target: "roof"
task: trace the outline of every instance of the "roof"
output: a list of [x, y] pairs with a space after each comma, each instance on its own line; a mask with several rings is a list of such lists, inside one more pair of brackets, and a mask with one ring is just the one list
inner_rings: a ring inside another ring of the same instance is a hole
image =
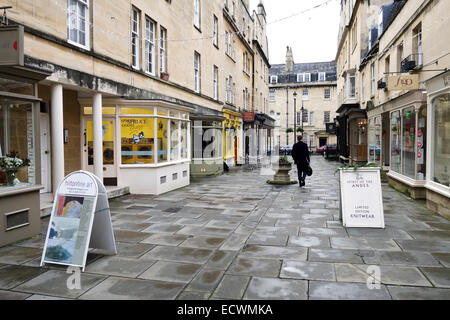
[[[298, 63], [294, 64], [293, 71], [288, 73], [296, 74], [299, 73], [319, 73], [317, 72], [336, 73], [336, 61], [330, 61], [328, 62], [324, 62], [302, 63]], [[273, 64], [269, 71], [269, 75], [277, 75], [286, 74], [286, 64]]]

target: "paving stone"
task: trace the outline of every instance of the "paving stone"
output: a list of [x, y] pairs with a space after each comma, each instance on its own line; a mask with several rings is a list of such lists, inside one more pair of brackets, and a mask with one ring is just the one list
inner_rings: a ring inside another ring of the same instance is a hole
[[206, 262], [205, 268], [215, 269], [220, 270], [226, 270], [230, 265], [234, 258], [237, 252], [233, 251], [216, 250], [207, 263]]
[[174, 300], [182, 290], [184, 285], [182, 284], [159, 281], [136, 279], [129, 279], [110, 277], [80, 297], [80, 299], [93, 300]]
[[30, 296], [32, 295], [30, 294], [29, 294], [17, 292], [2, 290], [0, 290], [0, 301], [7, 300], [24, 300]]
[[26, 240], [20, 242], [15, 244], [15, 246], [23, 247], [36, 248], [42, 249], [44, 247], [45, 243], [45, 237], [41, 234], [39, 235]]
[[165, 246], [157, 246], [148, 253], [141, 257], [141, 259], [156, 260], [164, 260], [169, 261], [191, 263], [198, 264], [202, 264], [206, 263], [213, 253], [212, 250], [192, 248], [185, 248]]
[[176, 221], [176, 224], [180, 225], [191, 226], [204, 226], [211, 220], [207, 219], [199, 219], [185, 218], [181, 218]]
[[284, 234], [277, 235], [259, 234], [255, 233], [247, 239], [247, 244], [266, 245], [285, 246], [287, 242], [288, 238], [288, 235]]
[[367, 283], [368, 279], [372, 275], [370, 275], [362, 270], [367, 270], [367, 265], [356, 265], [344, 263], [336, 263], [335, 266], [336, 277], [338, 282], [362, 283]]
[[332, 248], [343, 249], [354, 249], [371, 250], [394, 251], [401, 251], [400, 247], [391, 239], [379, 239], [373, 238], [375, 239], [355, 238], [343, 238], [331, 237], [330, 240]]
[[178, 296], [177, 300], [184, 300], [188, 301], [193, 300], [208, 300], [211, 294], [210, 292], [197, 292], [191, 291], [193, 292], [183, 292]]
[[26, 300], [40, 300], [38, 301], [47, 300], [75, 300], [73, 299], [65, 298], [53, 296], [48, 296], [44, 295], [34, 294], [27, 298]]
[[271, 234], [269, 235], [278, 234], [285, 234], [295, 236], [299, 235], [298, 234], [299, 227], [295, 226], [289, 227], [271, 227], [259, 226], [255, 229], [255, 233], [262, 234]]
[[186, 291], [213, 291], [221, 280], [224, 272], [220, 270], [204, 269], [198, 273], [196, 277], [192, 280], [186, 289]]
[[246, 235], [233, 233], [228, 237], [224, 243], [220, 248], [222, 250], [226, 250], [237, 251], [241, 249], [244, 245], [249, 236]]
[[37, 248], [17, 247], [14, 246], [4, 247], [4, 248], [0, 249], [0, 263], [11, 264], [21, 264], [28, 261], [32, 260], [37, 257], [42, 255], [42, 249]]
[[303, 236], [289, 236], [288, 246], [292, 246], [311, 247], [320, 247], [329, 248], [330, 246], [329, 238], [327, 237], [304, 236]]
[[450, 268], [450, 253], [432, 253], [432, 254], [441, 264], [447, 268]]
[[168, 234], [151, 234], [151, 235], [140, 242], [141, 243], [158, 245], [169, 246], [177, 246], [192, 236], [186, 235], [172, 234], [174, 235]]
[[152, 225], [149, 223], [138, 223], [122, 220], [117, 220], [113, 222], [113, 228], [116, 230], [122, 230], [141, 231], [147, 228]]
[[450, 245], [450, 231], [443, 231], [431, 230], [429, 231], [409, 231], [409, 234], [413, 236], [415, 239], [426, 240], [448, 241]]
[[416, 251], [433, 252], [437, 252], [450, 253], [450, 241], [425, 240], [397, 240], [397, 242], [403, 250], [408, 251]]
[[257, 258], [280, 259], [285, 259], [305, 261], [307, 257], [307, 250], [309, 249], [298, 247], [288, 247], [272, 246], [250, 245], [246, 245], [243, 249], [241, 253], [242, 257]]
[[343, 229], [338, 229], [318, 228], [305, 228], [301, 227], [300, 230], [300, 236], [304, 236], [308, 235], [315, 236], [339, 236], [346, 237], [347, 235], [346, 231]]
[[14, 289], [16, 291], [62, 297], [72, 298], [76, 298], [96, 285], [105, 279], [105, 277], [93, 275], [85, 273], [81, 273], [81, 289], [71, 289], [68, 288], [67, 282], [72, 274], [68, 274], [64, 271], [54, 270], [50, 270], [20, 285]]
[[306, 300], [307, 298], [308, 282], [303, 280], [280, 279], [272, 278], [265, 278], [253, 277], [249, 284], [244, 296], [243, 299], [248, 300]]
[[205, 227], [221, 228], [225, 228], [234, 229], [242, 222], [238, 221], [232, 221], [216, 220], [212, 220], [206, 224]]
[[36, 268], [18, 265], [12, 265], [0, 269], [0, 289], [10, 289], [15, 287], [41, 274], [47, 270], [40, 268]]
[[388, 286], [388, 289], [391, 295], [394, 300], [450, 300], [450, 289], [433, 288], [417, 287], [393, 286]]
[[200, 269], [202, 265], [194, 264], [187, 264], [171, 262], [162, 261], [158, 261], [147, 270], [138, 277], [142, 279], [157, 280], [171, 282], [186, 283], [190, 282]]
[[115, 244], [118, 252], [118, 256], [134, 258], [137, 258], [141, 256], [156, 246], [148, 244], [144, 244], [126, 243], [119, 242]]
[[208, 236], [196, 236], [189, 238], [179, 245], [181, 247], [202, 248], [206, 248], [211, 249], [218, 248], [226, 239], [227, 238], [223, 238]]
[[450, 288], [450, 269], [444, 268], [431, 268], [425, 267], [427, 268], [421, 268], [421, 269], [429, 280], [432, 282], [435, 287], [448, 288]]
[[431, 254], [423, 252], [376, 252], [375, 255], [371, 256], [364, 257], [364, 261], [366, 264], [383, 265], [394, 265], [417, 266], [428, 266], [432, 267], [434, 266], [438, 267], [441, 265], [439, 263]]
[[154, 233], [173, 234], [185, 227], [181, 225], [170, 224], [166, 224], [156, 223], [147, 228], [143, 230], [143, 232]]
[[280, 274], [280, 278], [288, 278], [310, 280], [314, 280], [335, 281], [336, 279], [333, 264], [329, 263], [315, 262], [289, 261], [284, 261], [281, 270]]
[[278, 277], [280, 270], [281, 264], [281, 260], [261, 259], [251, 259], [239, 257], [233, 263], [227, 271], [227, 273], [233, 274], [254, 276], [267, 277]]
[[[397, 285], [423, 286], [427, 287], [431, 287], [431, 284], [423, 275], [418, 269], [414, 267], [392, 266], [376, 266], [380, 268], [380, 278], [378, 279], [382, 284]], [[368, 273], [368, 266], [361, 265], [357, 266], [364, 272]], [[370, 273], [369, 275], [371, 276], [374, 274]]]
[[144, 232], [140, 232], [125, 230], [114, 230], [114, 236], [116, 241], [121, 242], [129, 242], [136, 243], [148, 238], [149, 234], [149, 233]]
[[365, 254], [369, 255], [373, 255], [373, 252], [362, 252], [359, 250], [353, 250], [331, 249], [326, 249], [310, 248], [309, 250], [308, 261], [319, 262], [338, 262], [359, 263], [363, 263], [362, 257]]
[[222, 298], [239, 300], [243, 298], [242, 297], [247, 287], [250, 277], [245, 276], [229, 275], [224, 275], [220, 283], [214, 293], [211, 299]]
[[407, 232], [402, 230], [389, 228], [383, 229], [361, 228], [347, 228], [347, 231], [350, 237], [362, 237], [366, 238], [399, 239], [413, 239]]
[[156, 262], [155, 260], [149, 260], [141, 259], [129, 258], [114, 256], [112, 257], [105, 257], [97, 261], [86, 267], [86, 272], [99, 274], [110, 275], [125, 277], [136, 278], [140, 274], [146, 270]]
[[309, 286], [309, 298], [312, 300], [390, 300], [391, 298], [387, 289], [383, 284], [380, 289], [369, 289], [366, 284], [353, 283], [333, 282], [314, 281], [310, 281]]
[[232, 230], [231, 229], [217, 228], [213, 228], [193, 226], [185, 226], [185, 227], [178, 231], [177, 234], [182, 235], [196, 235], [217, 236], [226, 236], [230, 234], [231, 234]]

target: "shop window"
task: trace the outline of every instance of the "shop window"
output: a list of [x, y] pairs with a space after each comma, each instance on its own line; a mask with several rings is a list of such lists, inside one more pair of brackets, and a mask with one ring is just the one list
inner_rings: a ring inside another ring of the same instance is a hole
[[25, 83], [3, 78], [0, 78], [0, 91], [1, 91], [20, 94], [25, 95], [34, 95], [34, 91], [33, 86], [31, 83]]
[[162, 116], [168, 116], [168, 110], [164, 108], [158, 108], [157, 111], [157, 115]]
[[433, 140], [435, 144], [434, 149], [434, 153], [433, 166], [434, 170], [433, 175], [433, 181], [450, 188], [450, 94], [444, 94], [434, 100], [433, 104], [434, 120], [434, 138]]
[[[222, 150], [221, 152], [222, 144], [222, 128], [220, 127], [214, 126], [214, 123], [210, 121], [194, 121], [193, 134], [193, 159], [216, 159], [222, 157]], [[187, 141], [186, 146], [187, 148]], [[186, 131], [187, 134], [187, 128]]]
[[[114, 121], [110, 120], [102, 120], [103, 145], [103, 164], [108, 165], [114, 165], [114, 131], [115, 133], [114, 125]], [[87, 121], [88, 145], [88, 165], [94, 165], [94, 153], [93, 130], [93, 124], [92, 120]]]
[[121, 118], [121, 148], [122, 164], [154, 164], [154, 118]]
[[402, 133], [403, 131], [402, 158], [402, 174], [414, 179], [415, 179], [415, 146], [416, 116], [414, 108], [407, 108], [402, 111], [403, 126]]
[[381, 143], [382, 133], [381, 116], [369, 119], [369, 133], [368, 137], [369, 147], [369, 163], [375, 163], [381, 166]]
[[158, 118], [157, 121], [157, 132], [158, 154], [158, 162], [160, 163], [164, 163], [168, 161], [168, 120], [166, 119]]
[[392, 132], [391, 141], [391, 164], [390, 169], [397, 173], [401, 173], [401, 149], [402, 145], [401, 136], [401, 122], [400, 111], [396, 111], [391, 114], [391, 134]]
[[[116, 113], [116, 108], [114, 107], [103, 107], [102, 110], [102, 114], [105, 115], [115, 115]], [[84, 107], [83, 110], [84, 115], [91, 115], [93, 114], [93, 110], [92, 107]]]
[[417, 180], [426, 180], [426, 158], [427, 154], [426, 153], [427, 131], [427, 106], [425, 105], [420, 108], [418, 116], [417, 142]]
[[[35, 159], [34, 140], [33, 109], [32, 104], [5, 99], [0, 100], [0, 159], [5, 160], [8, 155], [17, 157], [22, 160], [29, 159], [31, 165], [19, 167], [19, 161], [16, 161], [16, 167], [17, 171], [13, 180], [17, 187], [35, 183]], [[8, 182], [8, 176], [11, 177], [11, 170], [7, 174], [5, 168], [0, 168], [0, 188], [7, 186]]]
[[181, 152], [181, 159], [188, 159], [188, 124], [185, 122], [181, 122], [180, 128], [181, 128], [180, 134]]
[[179, 151], [179, 140], [180, 142], [179, 133], [179, 121], [175, 120], [170, 120], [170, 133], [171, 137], [170, 144], [170, 159], [174, 161], [179, 160], [180, 156]]
[[154, 108], [121, 108], [121, 114], [124, 115], [153, 115], [154, 113]]

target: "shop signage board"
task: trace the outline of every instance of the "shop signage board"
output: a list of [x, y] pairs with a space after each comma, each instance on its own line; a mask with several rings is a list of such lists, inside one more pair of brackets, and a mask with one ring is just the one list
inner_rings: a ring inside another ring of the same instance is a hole
[[106, 189], [99, 179], [94, 175], [85, 171], [79, 171], [70, 174], [64, 178], [56, 192], [53, 207], [41, 260], [41, 267], [46, 263], [82, 267], [84, 272], [89, 247], [90, 248], [102, 249], [107, 254], [113, 255], [117, 254]]
[[24, 66], [24, 30], [23, 26], [2, 26], [0, 29], [0, 66]]
[[254, 122], [255, 120], [255, 113], [253, 112], [243, 112], [243, 121], [246, 122]]
[[392, 91], [399, 90], [412, 90], [419, 89], [420, 87], [419, 79], [419, 75], [415, 74], [404, 74], [400, 75], [388, 77], [388, 90]]
[[340, 203], [341, 217], [344, 227], [365, 228], [385, 228], [383, 203], [382, 196], [380, 172], [380, 168], [360, 168], [356, 170], [351, 169], [340, 169]]

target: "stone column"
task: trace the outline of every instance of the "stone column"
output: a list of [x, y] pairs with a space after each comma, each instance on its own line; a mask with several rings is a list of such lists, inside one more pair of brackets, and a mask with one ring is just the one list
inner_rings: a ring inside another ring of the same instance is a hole
[[62, 181], [64, 177], [65, 173], [64, 168], [64, 152], [63, 129], [63, 89], [62, 85], [58, 84], [53, 84], [51, 88], [51, 129], [52, 163], [52, 185], [53, 193], [55, 193], [59, 185]]
[[94, 173], [103, 183], [103, 140], [102, 117], [102, 95], [99, 93], [95, 93], [93, 99], [93, 139], [94, 161]]

